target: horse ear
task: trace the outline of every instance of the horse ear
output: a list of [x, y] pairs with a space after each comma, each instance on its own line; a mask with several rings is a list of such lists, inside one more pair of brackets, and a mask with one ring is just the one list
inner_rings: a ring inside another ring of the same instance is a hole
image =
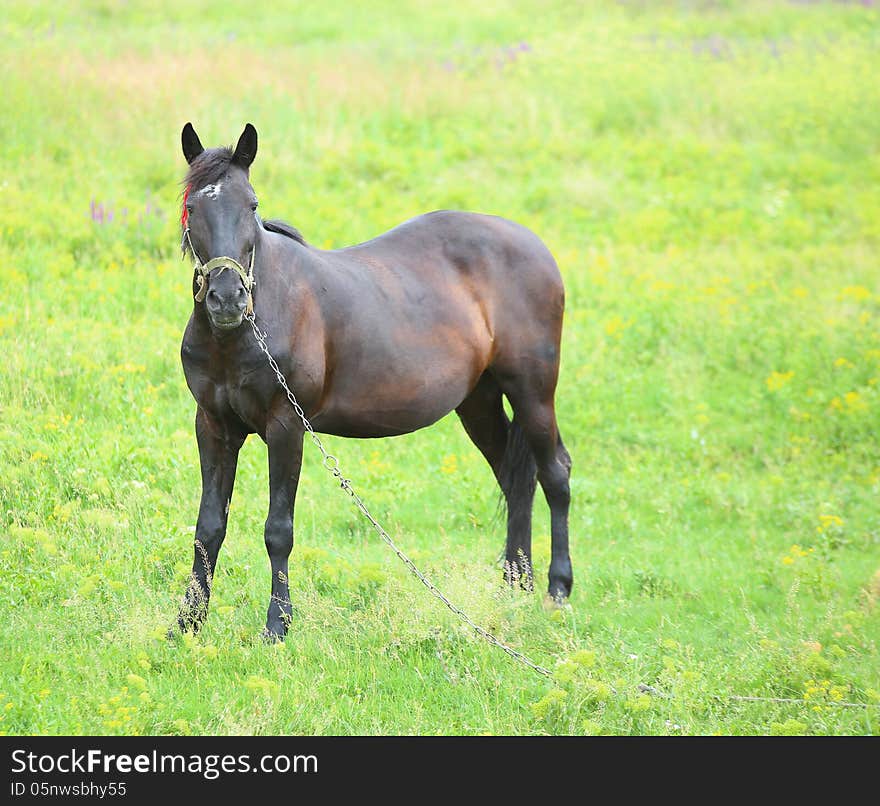
[[239, 139], [233, 157], [232, 162], [247, 170], [255, 158], [257, 151], [257, 132], [252, 124], [247, 123], [242, 134]]
[[204, 150], [204, 149], [191, 123], [187, 122], [183, 128], [181, 136], [182, 149], [187, 162], [191, 164], [195, 158], [199, 156]]

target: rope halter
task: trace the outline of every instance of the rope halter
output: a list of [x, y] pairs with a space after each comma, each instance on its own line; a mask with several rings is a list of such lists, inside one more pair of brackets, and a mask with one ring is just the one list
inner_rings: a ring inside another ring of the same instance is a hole
[[253, 311], [253, 289], [256, 284], [253, 272], [255, 253], [255, 244], [252, 250], [250, 264], [247, 270], [236, 260], [228, 256], [215, 257], [206, 263], [202, 263], [192, 244], [189, 233], [189, 227], [185, 228], [184, 235], [194, 260], [194, 269], [198, 288], [194, 296], [195, 302], [203, 302], [207, 294], [209, 274], [216, 268], [220, 274], [227, 269], [233, 270], [240, 276], [247, 295], [246, 315], [251, 315]]

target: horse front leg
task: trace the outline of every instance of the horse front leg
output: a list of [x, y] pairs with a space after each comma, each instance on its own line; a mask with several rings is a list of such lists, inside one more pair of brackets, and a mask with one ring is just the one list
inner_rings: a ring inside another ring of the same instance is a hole
[[293, 545], [293, 518], [295, 499], [301, 468], [304, 431], [302, 425], [291, 417], [279, 418], [271, 418], [266, 430], [266, 440], [268, 447], [270, 494], [269, 510], [265, 525], [265, 542], [270, 561], [272, 577], [271, 593], [264, 636], [270, 640], [284, 640], [292, 617], [288, 577], [288, 561]]
[[206, 616], [217, 558], [226, 534], [228, 513], [235, 477], [238, 455], [246, 435], [215, 418], [199, 407], [196, 414], [195, 427], [199, 452], [202, 482], [202, 491], [195, 535], [193, 567], [177, 620], [177, 626], [180, 631], [198, 632]]

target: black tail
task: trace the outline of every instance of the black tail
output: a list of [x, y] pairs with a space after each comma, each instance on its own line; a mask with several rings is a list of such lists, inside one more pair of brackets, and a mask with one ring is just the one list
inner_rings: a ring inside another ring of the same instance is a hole
[[523, 432], [514, 417], [508, 428], [506, 446], [499, 473], [499, 482], [502, 492], [502, 497], [499, 501], [499, 510], [506, 499], [508, 520], [530, 518], [536, 485], [536, 462]]

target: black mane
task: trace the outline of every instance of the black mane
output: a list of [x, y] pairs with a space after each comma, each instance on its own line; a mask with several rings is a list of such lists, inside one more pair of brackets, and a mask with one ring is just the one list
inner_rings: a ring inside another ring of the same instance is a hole
[[307, 245], [305, 239], [297, 228], [280, 220], [274, 219], [270, 220], [262, 221], [263, 228], [268, 231], [280, 234], [292, 239], [304, 245]]

